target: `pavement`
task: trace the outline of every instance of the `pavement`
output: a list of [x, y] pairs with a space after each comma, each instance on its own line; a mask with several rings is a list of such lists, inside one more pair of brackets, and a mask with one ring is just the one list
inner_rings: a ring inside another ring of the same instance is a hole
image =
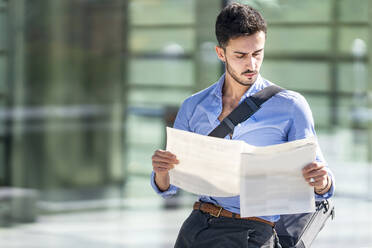
[[[178, 231], [184, 220], [190, 212], [191, 206], [194, 200], [192, 196], [182, 197], [182, 207], [177, 209], [164, 209], [162, 200], [154, 198], [140, 199], [124, 199], [121, 206], [109, 207], [105, 209], [85, 211], [76, 211], [57, 214], [48, 214], [39, 216], [36, 222], [27, 224], [20, 224], [5, 228], [0, 228], [0, 248], [59, 248], [76, 247], [83, 248], [88, 247], [123, 248], [143, 248], [147, 247], [160, 248], [168, 248], [173, 247]], [[372, 248], [372, 220], [371, 216], [372, 202], [364, 200], [339, 197], [335, 197], [336, 213], [336, 218], [328, 222], [311, 247], [318, 248]]]
[[[190, 212], [192, 204], [197, 197], [186, 193], [180, 195], [180, 208], [172, 209], [165, 209], [163, 199], [156, 195], [150, 186], [148, 177], [131, 177], [126, 187], [122, 197], [99, 200], [56, 203], [50, 202], [40, 202], [39, 207], [43, 210], [35, 222], [24, 224], [14, 224], [10, 226], [0, 228], [0, 248], [65, 248], [76, 247], [83, 248], [87, 247], [92, 248], [98, 247], [113, 248], [169, 248], [173, 247], [178, 231]], [[334, 200], [336, 209], [335, 219], [329, 221], [313, 243], [312, 248], [372, 248], [372, 199], [371, 194], [372, 180], [371, 165], [357, 161], [349, 162], [342, 160], [335, 160], [329, 159], [329, 164], [337, 180]], [[328, 153], [335, 152], [345, 152], [336, 146], [337, 142], [329, 142]]]

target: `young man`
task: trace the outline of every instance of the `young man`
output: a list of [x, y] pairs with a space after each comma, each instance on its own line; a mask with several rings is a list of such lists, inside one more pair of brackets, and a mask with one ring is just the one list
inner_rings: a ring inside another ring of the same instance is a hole
[[[186, 99], [179, 110], [174, 126], [175, 128], [197, 133], [207, 135], [236, 107], [245, 99], [266, 87], [273, 84], [260, 76], [259, 72], [264, 56], [264, 47], [266, 39], [266, 23], [257, 11], [246, 5], [235, 3], [224, 8], [216, 19], [216, 36], [219, 44], [216, 48], [217, 56], [225, 65], [225, 74], [214, 84], [208, 88]], [[240, 218], [240, 196], [230, 197], [221, 197], [199, 196], [199, 201], [194, 204], [194, 209], [181, 228], [175, 247], [251, 247], [280, 247], [273, 225], [281, 216], [261, 216], [250, 218]], [[224, 138], [243, 140], [248, 143], [257, 146], [266, 146], [301, 139], [315, 135], [312, 113], [306, 101], [300, 94], [288, 90], [284, 90], [269, 99], [252, 117], [235, 127], [234, 132]], [[318, 148], [316, 161], [304, 167], [303, 176], [310, 185], [314, 186], [315, 196], [318, 200], [331, 197], [334, 189], [333, 175], [328, 168], [320, 150]], [[152, 185], [156, 192], [165, 197], [175, 194], [178, 189], [170, 183], [168, 171], [177, 166], [178, 161], [174, 154], [166, 151], [156, 150], [152, 158], [153, 171], [152, 176]]]

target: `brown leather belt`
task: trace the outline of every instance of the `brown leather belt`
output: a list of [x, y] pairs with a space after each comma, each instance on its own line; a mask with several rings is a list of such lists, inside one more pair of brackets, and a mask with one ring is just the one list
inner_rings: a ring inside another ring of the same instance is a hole
[[199, 202], [195, 202], [193, 208], [195, 210], [201, 210], [201, 211], [209, 214], [214, 217], [218, 217], [217, 218], [221, 216], [230, 218], [234, 218], [248, 220], [256, 221], [264, 223], [269, 225], [273, 227], [275, 226], [275, 223], [256, 217], [247, 217], [241, 218], [239, 214], [233, 213], [220, 207], [210, 203]]

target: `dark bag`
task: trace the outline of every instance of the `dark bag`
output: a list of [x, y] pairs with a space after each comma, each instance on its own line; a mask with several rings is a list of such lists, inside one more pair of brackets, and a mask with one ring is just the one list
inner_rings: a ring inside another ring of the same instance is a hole
[[310, 247], [312, 243], [315, 239], [319, 232], [321, 231], [329, 217], [334, 218], [335, 214], [334, 205], [332, 200], [329, 199], [317, 202], [316, 203], [316, 211], [312, 213], [294, 214], [286, 215], [282, 215], [279, 221], [275, 225], [275, 229], [278, 235], [280, 244], [281, 244], [282, 248], [306, 248]]
[[[328, 199], [316, 203], [316, 211], [313, 213], [282, 215], [280, 219], [276, 224], [275, 229], [279, 237], [279, 241], [283, 248], [308, 248], [314, 240], [325, 224], [325, 223], [330, 216], [334, 217], [334, 207], [332, 201]], [[256, 112], [259, 110], [262, 104], [276, 94], [283, 90], [283, 89], [275, 85], [271, 85], [249, 97], [231, 112], [209, 135], [210, 136], [222, 138], [233, 132], [235, 126], [251, 117]]]

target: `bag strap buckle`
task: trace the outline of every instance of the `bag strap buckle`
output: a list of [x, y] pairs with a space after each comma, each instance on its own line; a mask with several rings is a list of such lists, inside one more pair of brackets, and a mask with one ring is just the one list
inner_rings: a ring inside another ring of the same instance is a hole
[[219, 210], [217, 214], [216, 215], [212, 213], [210, 213], [210, 215], [217, 218], [221, 216], [220, 215], [223, 209], [222, 207], [219, 207]]

